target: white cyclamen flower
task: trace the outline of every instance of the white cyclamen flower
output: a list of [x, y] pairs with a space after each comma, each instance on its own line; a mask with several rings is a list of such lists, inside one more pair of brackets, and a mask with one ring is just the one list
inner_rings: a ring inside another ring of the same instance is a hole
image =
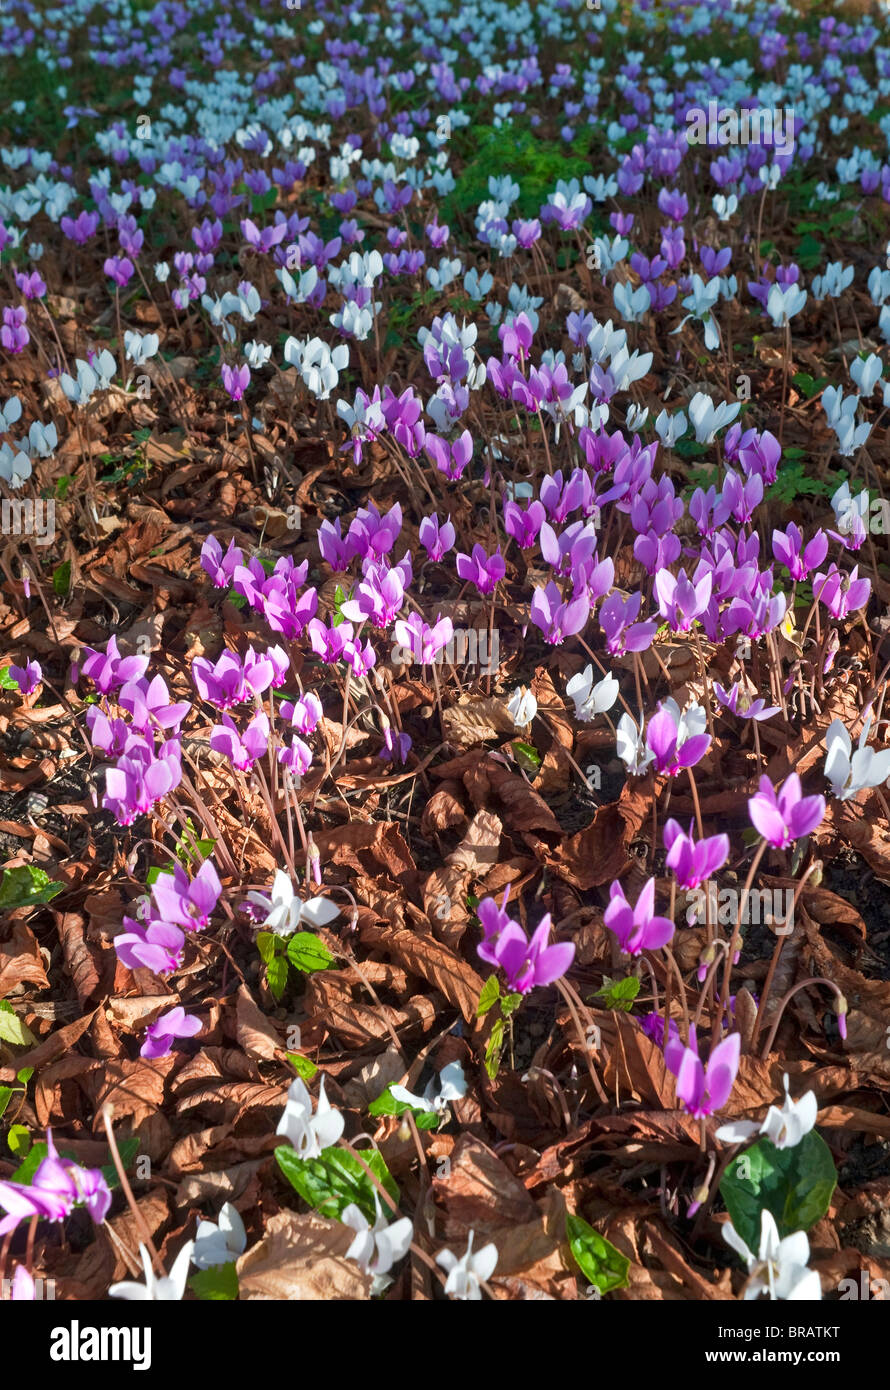
[[533, 694], [524, 687], [517, 687], [507, 702], [507, 709], [517, 727], [522, 728], [531, 723], [537, 713], [537, 701]]
[[346, 1253], [346, 1257], [355, 1260], [363, 1272], [375, 1275], [375, 1292], [380, 1292], [391, 1281], [382, 1279], [409, 1250], [413, 1236], [413, 1221], [407, 1217], [399, 1219], [389, 1224], [381, 1211], [378, 1195], [375, 1190], [374, 1196], [376, 1216], [373, 1227], [357, 1204], [350, 1204], [343, 1209], [340, 1220], [357, 1233]]
[[593, 665], [588, 664], [584, 671], [577, 674], [568, 681], [565, 692], [574, 701], [576, 718], [584, 722], [592, 720], [596, 715], [607, 711], [612, 708], [618, 695], [619, 683], [613, 676], [608, 675], [595, 684]]
[[183, 1298], [194, 1242], [189, 1241], [182, 1248], [176, 1258], [168, 1276], [156, 1276], [147, 1249], [142, 1243], [138, 1246], [145, 1274], [145, 1284], [127, 1280], [109, 1286], [110, 1296], [132, 1301], [179, 1301]]
[[467, 1084], [460, 1062], [455, 1062], [445, 1066], [437, 1078], [433, 1078], [425, 1089], [423, 1096], [415, 1095], [402, 1086], [394, 1085], [390, 1087], [390, 1095], [395, 1099], [427, 1113], [435, 1112], [442, 1113], [450, 1101], [461, 1098], [466, 1094]]
[[320, 1085], [316, 1111], [313, 1116], [311, 1096], [303, 1082], [298, 1076], [289, 1088], [284, 1112], [276, 1130], [277, 1134], [283, 1135], [293, 1146], [299, 1158], [306, 1160], [319, 1157], [323, 1150], [337, 1143], [345, 1127], [345, 1120], [341, 1113], [332, 1107], [326, 1098], [323, 1076]]
[[865, 720], [855, 753], [850, 735], [842, 722], [838, 719], [833, 720], [827, 731], [825, 740], [827, 749], [825, 773], [837, 798], [843, 801], [853, 799], [861, 789], [879, 786], [890, 776], [890, 750], [875, 751], [866, 746], [871, 724], [871, 717]]
[[774, 1216], [765, 1208], [762, 1212], [761, 1236], [758, 1254], [754, 1256], [730, 1222], [722, 1227], [724, 1239], [746, 1262], [750, 1276], [744, 1291], [744, 1301], [752, 1300], [767, 1292], [771, 1300], [804, 1301], [820, 1301], [822, 1297], [820, 1280], [817, 1272], [808, 1269], [809, 1245], [806, 1233], [801, 1231], [780, 1240]]
[[280, 936], [290, 936], [303, 921], [315, 928], [326, 925], [339, 916], [339, 909], [325, 897], [320, 896], [304, 901], [299, 898], [288, 875], [282, 870], [277, 870], [274, 877], [270, 895], [254, 891], [246, 893], [248, 900], [265, 911], [267, 915], [260, 925]]
[[654, 754], [649, 750], [644, 738], [642, 730], [638, 730], [635, 724], [628, 714], [624, 713], [619, 720], [616, 731], [616, 742], [617, 754], [625, 764], [630, 774], [640, 777], [654, 758]]
[[497, 1264], [498, 1252], [494, 1243], [489, 1243], [474, 1255], [473, 1248], [474, 1231], [470, 1230], [467, 1251], [459, 1259], [451, 1250], [443, 1250], [436, 1257], [436, 1263], [448, 1272], [445, 1288], [445, 1294], [462, 1301], [481, 1301], [481, 1284], [490, 1278]]
[[787, 1072], [784, 1077], [785, 1099], [781, 1110], [771, 1105], [763, 1122], [739, 1121], [721, 1126], [716, 1132], [717, 1139], [725, 1143], [740, 1143], [754, 1136], [765, 1136], [777, 1149], [794, 1148], [805, 1135], [813, 1129], [817, 1118], [818, 1104], [814, 1091], [808, 1091], [796, 1102], [791, 1099], [789, 1091], [789, 1078]]
[[225, 1203], [220, 1210], [218, 1224], [205, 1220], [200, 1221], [192, 1255], [192, 1263], [199, 1269], [204, 1270], [229, 1263], [245, 1251], [247, 1240], [244, 1225], [240, 1215], [231, 1203]]

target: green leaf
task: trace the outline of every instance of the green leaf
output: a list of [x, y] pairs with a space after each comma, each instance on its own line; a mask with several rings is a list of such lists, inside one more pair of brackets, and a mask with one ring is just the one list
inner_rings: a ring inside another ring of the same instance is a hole
[[22, 907], [31, 907], [48, 902], [64, 889], [64, 883], [51, 881], [45, 871], [33, 865], [29, 864], [4, 871], [0, 887], [0, 911], [8, 911]]
[[[377, 1191], [351, 1150], [338, 1147], [326, 1148], [317, 1159], [302, 1160], [290, 1146], [282, 1145], [275, 1149], [275, 1157], [284, 1175], [303, 1199], [323, 1216], [339, 1219], [347, 1206], [355, 1202], [372, 1224], [376, 1219], [374, 1195]], [[394, 1201], [399, 1201], [399, 1191], [382, 1157], [376, 1149], [362, 1152], [362, 1159]]]
[[258, 932], [256, 942], [261, 958], [268, 966], [278, 954], [284, 949], [284, 941], [275, 934], [270, 932]]
[[761, 1139], [731, 1162], [720, 1184], [720, 1192], [730, 1214], [734, 1228], [752, 1252], [758, 1251], [761, 1234], [761, 1211], [768, 1209], [775, 1219], [781, 1239], [801, 1230], [807, 1231], [827, 1212], [837, 1180], [835, 1164], [828, 1146], [816, 1131], [810, 1131], [796, 1146], [779, 1150], [768, 1139]]
[[501, 1010], [503, 1018], [509, 1018], [522, 1001], [523, 996], [518, 993], [509, 993], [501, 998]]
[[8, 1147], [13, 1154], [23, 1159], [27, 1154], [31, 1145], [30, 1133], [25, 1125], [16, 1124], [11, 1126], [7, 1138]]
[[492, 1082], [497, 1074], [499, 1067], [504, 1038], [504, 1021], [500, 1017], [494, 1024], [486, 1048], [484, 1063], [487, 1075]]
[[293, 1052], [286, 1053], [287, 1058], [294, 1067], [300, 1077], [304, 1080], [311, 1080], [318, 1072], [318, 1067], [308, 1058], [301, 1054]]
[[500, 984], [497, 976], [491, 975], [485, 983], [481, 991], [476, 1013], [477, 1018], [484, 1016], [497, 1001], [500, 996]]
[[34, 1073], [34, 1067], [24, 1067], [19, 1070], [16, 1075], [17, 1080], [27, 1087], [27, 1085]]
[[638, 995], [640, 987], [640, 980], [633, 976], [629, 976], [622, 980], [616, 981], [606, 978], [602, 987], [592, 997], [604, 1000], [604, 1007], [609, 1010], [630, 1011], [631, 1005]]
[[69, 559], [58, 566], [54, 571], [52, 577], [52, 585], [54, 593], [60, 597], [64, 597], [68, 594], [71, 584], [71, 563]]
[[566, 1222], [566, 1234], [573, 1257], [584, 1275], [601, 1296], [614, 1289], [626, 1286], [630, 1261], [581, 1217], [567, 1213]]
[[236, 1265], [234, 1261], [195, 1273], [189, 1280], [189, 1286], [201, 1301], [232, 1301], [238, 1298], [239, 1289]]
[[4, 1114], [14, 1093], [13, 1089], [7, 1086], [0, 1086], [0, 1118]]
[[0, 1001], [0, 1041], [15, 1046], [32, 1046], [36, 1044], [37, 1040], [31, 1031], [15, 1013], [6, 1001]]
[[541, 757], [533, 745], [523, 741], [515, 741], [511, 746], [519, 764], [535, 772], [541, 767]]
[[438, 1125], [440, 1117], [435, 1111], [427, 1111], [395, 1098], [391, 1095], [391, 1087], [388, 1086], [380, 1096], [369, 1106], [368, 1113], [372, 1116], [392, 1115], [397, 1116], [409, 1111], [413, 1112], [418, 1129], [423, 1130], [435, 1129]]
[[0, 689], [4, 689], [17, 692], [20, 688], [18, 682], [10, 676], [8, 667], [4, 667], [0, 669]]
[[289, 970], [289, 962], [286, 955], [276, 955], [267, 965], [267, 979], [271, 993], [276, 1002], [282, 998], [286, 987]]
[[290, 938], [287, 944], [287, 957], [295, 968], [306, 973], [311, 973], [329, 968], [334, 962], [334, 957], [325, 945], [312, 932], [299, 932]]

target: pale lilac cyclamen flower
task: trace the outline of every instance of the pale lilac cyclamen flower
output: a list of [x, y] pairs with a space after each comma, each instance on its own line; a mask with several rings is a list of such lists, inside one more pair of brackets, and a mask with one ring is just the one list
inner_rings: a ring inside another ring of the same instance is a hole
[[820, 599], [835, 619], [841, 620], [847, 617], [849, 613], [863, 607], [868, 600], [871, 590], [871, 583], [867, 578], [858, 579], [858, 565], [848, 575], [840, 572], [836, 565], [832, 565], [826, 574], [816, 573], [813, 582], [813, 593], [815, 598]]
[[743, 691], [742, 682], [737, 680], [728, 691], [715, 680], [714, 689], [717, 700], [725, 708], [738, 717], [760, 721], [768, 719], [778, 712], [779, 707], [767, 706], [763, 698], [750, 699], [747, 693]]
[[724, 833], [697, 841], [693, 837], [693, 826], [690, 822], [689, 833], [685, 834], [676, 819], [669, 819], [664, 827], [663, 838], [667, 850], [666, 865], [674, 872], [679, 888], [693, 891], [719, 870], [726, 862], [729, 852], [729, 837]]
[[748, 806], [751, 822], [762, 836], [773, 848], [786, 849], [793, 841], [809, 835], [821, 823], [827, 806], [822, 795], [802, 797], [800, 777], [794, 772], [787, 777], [778, 794], [767, 776], [761, 776], [758, 794], [749, 799]]
[[610, 901], [604, 913], [604, 924], [616, 936], [622, 951], [632, 956], [639, 956], [643, 950], [655, 950], [667, 944], [674, 935], [675, 928], [672, 920], [654, 914], [655, 879], [651, 877], [640, 891], [635, 908], [631, 907], [619, 882], [613, 881], [610, 890]]
[[703, 1064], [699, 1056], [695, 1028], [692, 1024], [689, 1031], [689, 1046], [684, 1045], [680, 1038], [670, 1038], [664, 1049], [665, 1061], [668, 1068], [676, 1078], [677, 1098], [695, 1119], [704, 1119], [722, 1108], [729, 1098], [738, 1071], [741, 1038], [739, 1033], [732, 1033], [714, 1047], [707, 1064]]
[[185, 1010], [179, 1005], [162, 1015], [146, 1029], [145, 1039], [139, 1053], [146, 1059], [155, 1059], [166, 1056], [171, 1052], [175, 1038], [192, 1037], [199, 1033], [203, 1025], [198, 1018], [186, 1015]]

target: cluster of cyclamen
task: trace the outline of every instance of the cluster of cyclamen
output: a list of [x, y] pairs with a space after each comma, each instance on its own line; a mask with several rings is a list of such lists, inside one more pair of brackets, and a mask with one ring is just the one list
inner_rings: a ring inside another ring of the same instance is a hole
[[111, 1203], [111, 1193], [100, 1169], [85, 1168], [71, 1160], [60, 1158], [50, 1129], [46, 1129], [47, 1156], [40, 1161], [29, 1184], [0, 1180], [0, 1205], [8, 1214], [0, 1220], [0, 1236], [8, 1236], [22, 1221], [37, 1217], [56, 1222], [64, 1220], [77, 1207], [84, 1207], [97, 1225], [103, 1223]]

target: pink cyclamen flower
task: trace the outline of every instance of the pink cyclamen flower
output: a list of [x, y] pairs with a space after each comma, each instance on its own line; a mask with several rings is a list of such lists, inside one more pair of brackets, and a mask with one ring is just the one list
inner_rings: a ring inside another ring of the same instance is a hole
[[674, 700], [669, 697], [660, 703], [656, 712], [649, 721], [646, 738], [648, 748], [655, 758], [655, 768], [658, 773], [676, 776], [682, 769], [691, 767], [698, 763], [708, 750], [711, 742], [710, 736], [704, 732], [706, 725], [706, 712], [694, 702], [682, 713]]
[[821, 823], [827, 806], [822, 795], [802, 797], [800, 777], [794, 772], [787, 777], [778, 794], [767, 776], [761, 776], [758, 794], [749, 799], [748, 806], [751, 822], [767, 842], [774, 848], [786, 848], [794, 841], [810, 834]]
[[39, 1164], [30, 1184], [0, 1182], [0, 1204], [8, 1214], [0, 1222], [0, 1236], [14, 1230], [21, 1220], [35, 1216], [54, 1221], [62, 1220], [78, 1205], [84, 1205], [95, 1223], [102, 1224], [111, 1204], [111, 1194], [100, 1170], [82, 1168], [73, 1161], [61, 1158], [56, 1149], [51, 1130], [47, 1129], [47, 1155]]
[[667, 852], [666, 864], [673, 871], [680, 889], [695, 890], [724, 865], [729, 853], [729, 837], [724, 833], [697, 841], [693, 837], [693, 827], [691, 822], [688, 835], [684, 833], [677, 820], [669, 819], [664, 827], [663, 838]]
[[813, 593], [826, 607], [835, 619], [841, 620], [847, 617], [849, 613], [863, 607], [868, 600], [871, 590], [870, 580], [858, 578], [858, 566], [854, 567], [849, 575], [841, 573], [836, 565], [832, 565], [827, 573], [816, 573], [813, 582]]
[[654, 900], [655, 880], [651, 877], [641, 890], [635, 908], [631, 907], [620, 884], [616, 881], [611, 884], [610, 901], [605, 911], [604, 920], [606, 927], [615, 934], [622, 951], [632, 956], [639, 956], [643, 950], [659, 949], [670, 941], [675, 931], [673, 922], [668, 918], [654, 915]]
[[589, 619], [590, 607], [586, 591], [564, 603], [557, 585], [550, 579], [545, 588], [535, 588], [530, 607], [531, 622], [541, 630], [547, 643], [551, 645], [560, 645], [567, 637], [582, 631]]
[[85, 658], [81, 663], [81, 673], [90, 679], [102, 694], [108, 694], [119, 685], [138, 680], [142, 677], [148, 665], [148, 656], [121, 657], [117, 645], [116, 639], [113, 635], [109, 640], [104, 653], [95, 651], [87, 647], [83, 649]]
[[677, 1098], [695, 1119], [704, 1119], [722, 1108], [729, 1098], [738, 1070], [740, 1054], [740, 1033], [732, 1033], [714, 1048], [706, 1065], [700, 1060], [694, 1025], [690, 1025], [689, 1046], [685, 1046], [679, 1037], [669, 1039], [664, 1049], [665, 1063], [676, 1079]]
[[187, 1015], [181, 1006], [177, 1006], [162, 1015], [147, 1028], [144, 1042], [139, 1053], [144, 1058], [155, 1059], [168, 1055], [172, 1049], [174, 1039], [182, 1037], [192, 1037], [199, 1033], [203, 1025], [199, 1019]]
[[222, 754], [240, 771], [248, 771], [267, 752], [270, 726], [268, 716], [260, 710], [248, 724], [243, 735], [239, 735], [237, 727], [228, 714], [222, 714], [222, 724], [212, 728], [209, 742], [211, 749]]

